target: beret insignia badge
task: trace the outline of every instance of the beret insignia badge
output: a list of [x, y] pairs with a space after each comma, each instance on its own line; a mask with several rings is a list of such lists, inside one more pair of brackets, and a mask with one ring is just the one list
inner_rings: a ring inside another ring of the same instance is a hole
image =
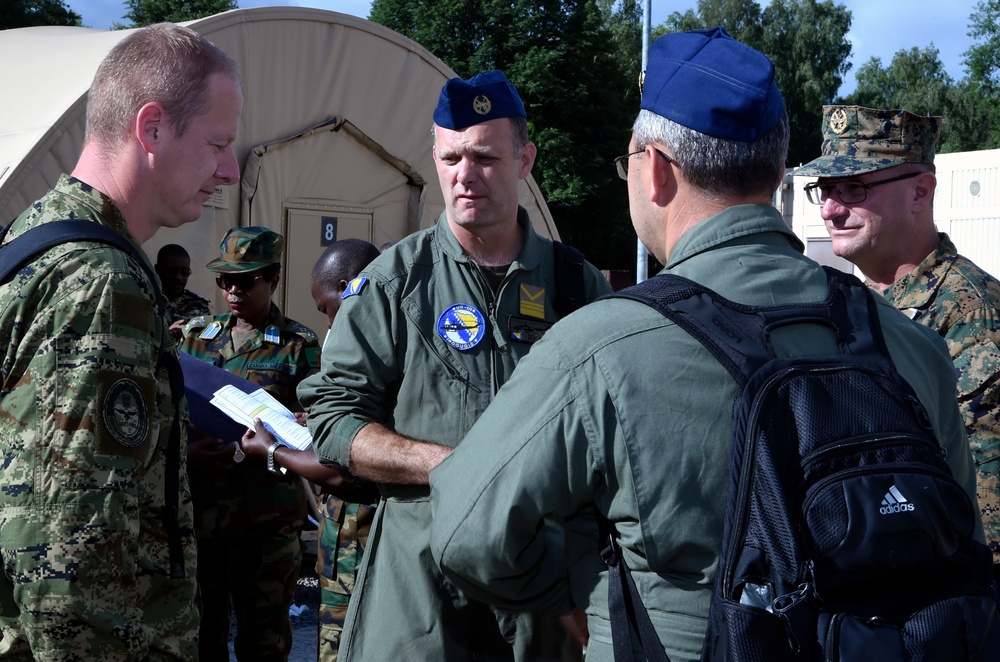
[[492, 110], [492, 104], [489, 98], [484, 95], [478, 95], [473, 101], [473, 108], [476, 113], [480, 115], [486, 115]]

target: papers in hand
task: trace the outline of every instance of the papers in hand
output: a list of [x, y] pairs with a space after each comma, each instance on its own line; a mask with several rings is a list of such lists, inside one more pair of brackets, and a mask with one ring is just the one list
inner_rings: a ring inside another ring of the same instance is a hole
[[252, 430], [254, 427], [253, 418], [260, 418], [266, 429], [275, 436], [276, 440], [296, 450], [308, 450], [312, 444], [311, 436], [307, 428], [297, 423], [293, 414], [272, 396], [261, 388], [248, 394], [229, 384], [215, 391], [214, 396], [210, 402], [232, 419]]

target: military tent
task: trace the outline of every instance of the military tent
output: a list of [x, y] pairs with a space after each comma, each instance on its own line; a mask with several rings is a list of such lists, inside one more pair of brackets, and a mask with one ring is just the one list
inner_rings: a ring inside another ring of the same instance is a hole
[[[432, 114], [442, 84], [455, 73], [420, 45], [378, 24], [340, 13], [296, 7], [266, 7], [232, 11], [191, 22], [190, 26], [229, 53], [240, 65], [246, 101], [235, 149], [243, 174], [239, 185], [219, 188], [197, 222], [172, 230], [162, 230], [143, 246], [152, 259], [163, 244], [179, 243], [191, 253], [193, 273], [188, 288], [212, 299], [214, 312], [225, 312], [225, 302], [204, 265], [218, 254], [219, 241], [230, 226], [253, 225], [270, 227], [286, 236], [282, 283], [275, 299], [287, 314], [323, 334], [326, 319], [316, 313], [309, 294], [309, 275], [317, 257], [331, 240], [357, 236], [379, 245], [433, 224], [444, 205], [432, 159]], [[0, 31], [0, 88], [6, 101], [0, 105], [0, 224], [13, 219], [75, 165], [84, 135], [86, 94], [99, 62], [129, 31], [107, 31], [70, 27], [40, 27]], [[539, 234], [559, 236], [538, 186], [530, 178], [521, 188], [521, 204], [528, 209]]]

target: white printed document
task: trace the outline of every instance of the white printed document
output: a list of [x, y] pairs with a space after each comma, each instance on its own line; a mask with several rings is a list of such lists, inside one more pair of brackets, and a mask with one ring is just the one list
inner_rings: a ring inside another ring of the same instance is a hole
[[214, 396], [210, 402], [233, 420], [252, 430], [254, 427], [253, 418], [259, 418], [269, 432], [275, 436], [276, 440], [293, 449], [304, 450], [311, 448], [312, 438], [307, 428], [297, 423], [293, 414], [272, 396], [261, 388], [248, 394], [231, 385], [227, 385], [214, 392]]

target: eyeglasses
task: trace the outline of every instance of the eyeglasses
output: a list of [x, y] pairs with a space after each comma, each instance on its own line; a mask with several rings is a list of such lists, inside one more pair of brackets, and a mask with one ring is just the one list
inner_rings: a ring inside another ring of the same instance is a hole
[[917, 171], [887, 179], [866, 183], [855, 180], [845, 180], [832, 183], [813, 183], [806, 185], [804, 189], [809, 202], [816, 205], [821, 205], [829, 198], [832, 193], [836, 192], [838, 200], [843, 204], [856, 204], [866, 200], [868, 189], [878, 186], [911, 178], [918, 176], [921, 172]]
[[[645, 149], [641, 149], [615, 158], [614, 160], [619, 178], [626, 181], [628, 177], [628, 165], [630, 156], [644, 153]], [[676, 160], [666, 154], [657, 148], [653, 149], [669, 163], [674, 163], [678, 165]]]
[[222, 274], [216, 278], [216, 283], [219, 288], [227, 291], [234, 287], [244, 291], [248, 291], [255, 285], [256, 281], [263, 278], [263, 274], [259, 273], [253, 274], [239, 273], [241, 274]]

